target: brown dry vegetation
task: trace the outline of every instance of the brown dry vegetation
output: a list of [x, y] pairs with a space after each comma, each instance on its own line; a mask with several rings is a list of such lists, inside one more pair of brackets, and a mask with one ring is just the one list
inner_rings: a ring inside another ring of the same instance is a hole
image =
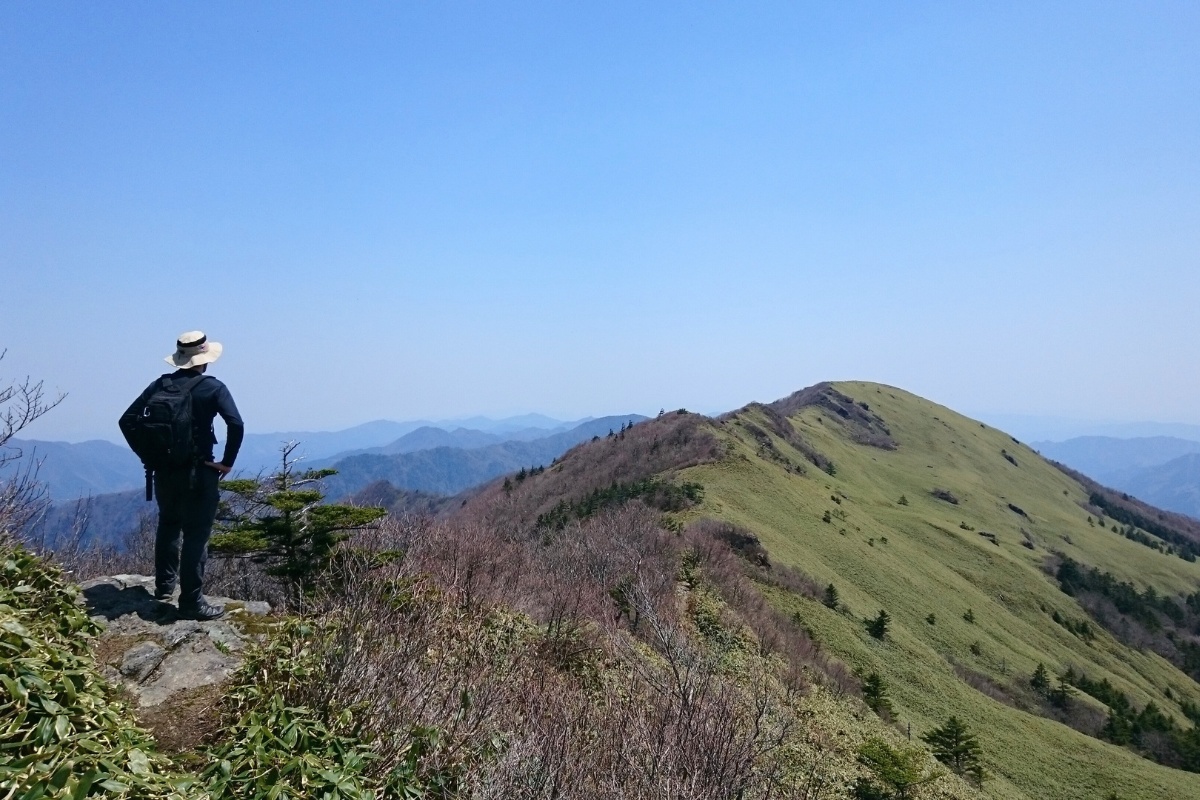
[[[257, 681], [281, 689], [287, 703], [316, 708], [325, 719], [354, 708], [353, 732], [381, 756], [370, 768], [379, 780], [398, 768], [410, 771], [414, 785], [443, 787], [446, 796], [489, 798], [812, 798], [844, 796], [854, 779], [865, 774], [854, 759], [865, 728], [878, 735], [883, 725], [863, 709], [839, 719], [827, 716], [826, 699], [855, 692], [858, 683], [841, 664], [828, 658], [797, 624], [767, 604], [758, 587], [768, 569], [741, 558], [729, 547], [731, 535], [754, 552], [744, 533], [707, 522], [677, 533], [662, 527], [660, 515], [636, 502], [551, 533], [529, 527], [523, 535], [470, 520], [399, 519], [355, 542], [358, 554], [342, 562], [331, 590], [303, 609], [314, 630], [292, 639], [293, 656], [308, 658], [309, 668], [284, 674], [265, 669]], [[367, 553], [403, 549], [405, 558], [371, 570]], [[931, 790], [934, 796], [972, 796], [968, 789], [947, 778]], [[813, 593], [816, 584], [791, 570], [777, 580]]]
[[604, 489], [618, 482], [631, 483], [717, 460], [723, 452], [710, 428], [714, 423], [706, 417], [680, 410], [632, 426], [621, 433], [578, 445], [542, 472], [510, 485], [512, 490], [506, 490], [502, 480], [495, 481], [473, 495], [455, 514], [457, 518], [481, 521], [511, 532], [528, 525], [560, 501], [578, 499], [597, 489]]

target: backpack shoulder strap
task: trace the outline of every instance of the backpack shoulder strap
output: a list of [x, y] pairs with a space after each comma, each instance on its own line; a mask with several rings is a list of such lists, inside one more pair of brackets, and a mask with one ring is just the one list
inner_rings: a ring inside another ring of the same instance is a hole
[[181, 387], [180, 393], [187, 394], [198, 384], [206, 378], [212, 377], [204, 374], [200, 374], [186, 381]]

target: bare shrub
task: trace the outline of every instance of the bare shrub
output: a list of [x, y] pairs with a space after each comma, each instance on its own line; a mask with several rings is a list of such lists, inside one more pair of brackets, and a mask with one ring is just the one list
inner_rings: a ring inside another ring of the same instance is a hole
[[[268, 574], [266, 565], [257, 563], [248, 558], [214, 558], [210, 557], [206, 566], [204, 583], [206, 593], [245, 600], [261, 600], [266, 601], [276, 608], [287, 608], [289, 599], [287, 591], [276, 578]], [[147, 572], [153, 574], [153, 560]]]
[[846, 667], [830, 657], [797, 621], [770, 604], [754, 582], [778, 585], [815, 600], [821, 595], [817, 582], [798, 570], [776, 567], [768, 569], [755, 568], [736, 556], [719, 534], [724, 529], [718, 524], [702, 520], [687, 529], [684, 534], [689, 559], [702, 569], [705, 579], [711, 582], [722, 598], [739, 616], [742, 622], [755, 633], [762, 655], [775, 654], [781, 658], [785, 666], [785, 681], [794, 690], [803, 691], [807, 685], [806, 669], [837, 694], [859, 692], [859, 682]]
[[[24, 458], [25, 453], [11, 443], [15, 436], [39, 418], [61, 403], [65, 396], [61, 394], [52, 400], [46, 397], [42, 382], [26, 378], [0, 385], [0, 468]], [[37, 481], [38, 463], [31, 459], [27, 459], [0, 481], [0, 536], [19, 537], [46, 509], [49, 503], [45, 487]], [[6, 350], [0, 349], [0, 363], [5, 358]]]
[[[504, 588], [504, 582], [467, 582], [461, 566], [472, 559], [444, 541], [463, 530], [440, 526], [426, 527], [427, 539], [409, 549], [410, 559], [370, 571], [366, 561], [342, 563], [341, 591], [322, 597], [314, 608], [324, 634], [303, 645], [316, 651], [319, 665], [310, 679], [289, 684], [287, 700], [335, 715], [340, 708], [355, 707], [357, 730], [382, 757], [372, 768], [383, 774], [408, 758], [418, 740], [426, 747], [415, 773], [418, 780], [439, 780], [464, 796], [487, 798], [620, 798], [657, 796], [683, 798], [767, 798], [783, 778], [776, 755], [795, 723], [790, 711], [782, 703], [772, 674], [760, 668], [735, 680], [719, 671], [716, 659], [686, 635], [675, 612], [674, 596], [661, 579], [637, 567], [653, 560], [654, 547], [635, 547], [630, 540], [641, 520], [636, 512], [601, 520], [595, 527], [626, 541], [613, 557], [560, 544], [562, 555], [578, 556], [576, 576], [580, 583], [633, 570], [626, 598], [640, 622], [637, 632], [654, 657], [624, 631], [601, 637], [585, 620], [601, 594], [584, 588], [563, 597], [531, 584], [546, 629], [538, 631], [483, 599], [488, 588]], [[567, 641], [566, 629], [585, 645], [585, 655], [547, 657], [546, 643]], [[442, 587], [425, 566], [461, 580], [456, 588]], [[600, 658], [608, 665], [602, 673], [594, 668]], [[593, 686], [601, 678], [621, 685]]]
[[824, 588], [813, 578], [799, 569], [783, 565], [775, 564], [767, 578], [767, 583], [777, 586], [795, 594], [817, 600], [821, 600], [824, 595]]
[[[744, 571], [754, 569], [722, 540], [699, 531], [676, 534], [661, 527], [659, 515], [636, 503], [552, 531], [508, 531], [476, 522], [402, 517], [352, 539], [323, 592], [305, 609], [316, 630], [294, 646], [315, 658], [313, 669], [285, 680], [286, 702], [310, 706], [330, 718], [353, 707], [354, 730], [382, 757], [371, 768], [379, 777], [401, 768], [415, 781], [435, 781], [462, 797], [535, 799], [665, 797], [686, 799], [778, 797], [795, 787], [795, 773], [783, 769], [787, 741], [799, 734], [793, 705], [810, 669], [841, 694], [857, 684], [842, 665], [828, 661], [797, 624], [769, 605]], [[697, 631], [693, 600], [714, 595], [728, 605], [717, 623], [730, 633], [713, 640]], [[827, 778], [818, 763], [802, 796], [817, 797]], [[731, 671], [725, 648], [714, 641], [730, 642], [747, 656]]]
[[1036, 705], [1030, 702], [1028, 693], [1018, 693], [1013, 691], [1012, 687], [1008, 687], [995, 681], [988, 676], [956, 662], [951, 662], [957, 676], [964, 682], [981, 693], [1003, 704], [1029, 711]]

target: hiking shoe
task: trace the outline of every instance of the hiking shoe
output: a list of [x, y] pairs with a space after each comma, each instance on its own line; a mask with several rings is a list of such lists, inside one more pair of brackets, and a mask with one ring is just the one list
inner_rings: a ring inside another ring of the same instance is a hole
[[214, 620], [224, 615], [225, 608], [211, 604], [206, 601], [201, 601], [198, 605], [182, 607], [178, 610], [180, 618], [202, 621]]
[[173, 588], [156, 588], [153, 596], [155, 600], [162, 602], [170, 600], [176, 590]]

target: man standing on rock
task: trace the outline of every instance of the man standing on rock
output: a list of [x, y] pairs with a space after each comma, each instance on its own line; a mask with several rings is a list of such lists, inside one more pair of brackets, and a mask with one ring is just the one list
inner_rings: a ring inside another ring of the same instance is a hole
[[[155, 551], [156, 599], [167, 601], [179, 585], [179, 613], [184, 617], [206, 621], [220, 617], [225, 610], [206, 601], [202, 593], [207, 548], [218, 505], [220, 479], [231, 471], [244, 435], [244, 425], [227, 386], [206, 373], [207, 366], [221, 357], [223, 345], [209, 341], [202, 331], [189, 331], [178, 338], [175, 352], [164, 359], [177, 370], [155, 380], [128, 408], [118, 421], [125, 438], [146, 467], [149, 499], [151, 472], [159, 511]], [[222, 459], [215, 462], [213, 448], [217, 441], [212, 423], [219, 413], [227, 427], [227, 438]]]

